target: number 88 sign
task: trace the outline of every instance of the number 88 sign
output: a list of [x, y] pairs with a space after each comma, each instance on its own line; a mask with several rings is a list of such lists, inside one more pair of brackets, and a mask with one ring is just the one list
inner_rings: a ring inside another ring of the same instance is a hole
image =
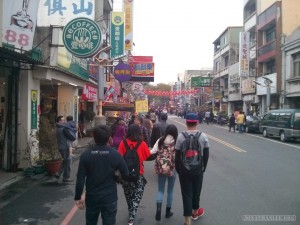
[[[27, 49], [30, 44], [29, 36], [26, 34], [22, 33], [18, 33], [12, 30], [6, 30], [5, 35], [4, 33], [4, 38], [6, 42], [15, 46], [19, 48], [21, 48], [29, 50], [31, 48]], [[32, 42], [31, 45], [32, 47]]]

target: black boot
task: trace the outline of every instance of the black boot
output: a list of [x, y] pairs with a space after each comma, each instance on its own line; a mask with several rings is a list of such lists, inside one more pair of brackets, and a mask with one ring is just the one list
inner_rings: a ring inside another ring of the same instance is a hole
[[157, 207], [155, 219], [158, 221], [162, 220], [161, 219], [161, 209], [162, 203], [157, 203]]
[[166, 209], [166, 213], [165, 217], [168, 218], [172, 217], [173, 216], [173, 212], [171, 212], [171, 207], [167, 207]]

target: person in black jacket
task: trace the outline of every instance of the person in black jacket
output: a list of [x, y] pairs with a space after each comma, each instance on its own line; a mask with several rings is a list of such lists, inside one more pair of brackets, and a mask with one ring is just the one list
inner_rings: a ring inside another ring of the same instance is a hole
[[229, 132], [231, 132], [231, 128], [233, 128], [233, 132], [235, 133], [235, 128], [236, 124], [235, 121], [235, 117], [233, 113], [232, 114], [229, 118]]
[[[115, 177], [114, 175], [116, 170], [119, 170], [122, 176], [125, 177], [129, 175], [129, 172], [124, 160], [120, 153], [109, 146], [112, 144], [112, 133], [111, 128], [105, 125], [100, 125], [94, 129], [93, 134], [96, 145], [87, 150], [81, 155], [78, 168], [74, 201], [79, 209], [84, 209], [84, 202], [86, 206], [86, 225], [97, 225], [99, 214], [101, 214], [103, 225], [116, 225], [117, 201], [118, 200], [117, 193], [117, 187]], [[84, 185], [86, 186], [85, 200], [82, 199], [82, 196]]]
[[166, 122], [168, 117], [167, 114], [163, 113], [162, 113], [160, 117], [160, 122], [154, 124], [151, 134], [150, 147], [154, 148], [153, 147], [158, 139], [163, 136], [165, 135], [165, 133], [166, 129], [169, 124]]

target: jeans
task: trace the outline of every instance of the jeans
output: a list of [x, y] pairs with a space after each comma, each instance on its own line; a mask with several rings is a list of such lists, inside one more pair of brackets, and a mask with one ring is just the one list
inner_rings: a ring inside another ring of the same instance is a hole
[[243, 133], [243, 132], [244, 128], [243, 130], [244, 126], [243, 124], [238, 124], [239, 132], [239, 133]]
[[101, 212], [102, 224], [105, 225], [115, 225], [116, 223], [117, 205], [117, 201], [115, 201], [111, 203], [105, 205], [101, 205], [101, 202], [92, 202], [86, 201], [86, 225], [97, 225], [99, 215]]
[[200, 202], [200, 195], [202, 187], [203, 176], [203, 172], [199, 174], [193, 175], [179, 175], [179, 177], [181, 189], [182, 198], [183, 202], [184, 214], [185, 217], [190, 216], [192, 216], [192, 209], [196, 210], [197, 209], [199, 208]]
[[168, 176], [160, 174], [158, 176], [158, 189], [156, 201], [157, 203], [161, 203], [163, 202], [163, 198], [165, 189], [165, 184], [166, 180], [168, 180], [167, 197], [167, 207], [169, 207], [171, 208], [173, 200], [173, 191], [176, 178], [176, 173], [175, 171], [173, 176]]
[[60, 176], [63, 172], [63, 179], [69, 179], [70, 177], [70, 170], [71, 160], [69, 149], [59, 149], [59, 151], [63, 159], [63, 161], [60, 168], [58, 173], [59, 175]]

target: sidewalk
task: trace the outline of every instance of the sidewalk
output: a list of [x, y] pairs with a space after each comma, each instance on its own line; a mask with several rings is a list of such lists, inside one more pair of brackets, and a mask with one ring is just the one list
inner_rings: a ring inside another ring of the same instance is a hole
[[[2, 171], [4, 170], [0, 170], [0, 191], [4, 190], [5, 189], [11, 185], [19, 181], [24, 178], [23, 172], [21, 171], [15, 172], [17, 173]], [[77, 145], [75, 145], [75, 149], [74, 152], [75, 158], [78, 158], [81, 153], [83, 149], [87, 148], [89, 145], [89, 144], [93, 142], [93, 138], [89, 137], [84, 137], [86, 138], [81, 138], [77, 140]], [[34, 176], [35, 177], [39, 175]]]

